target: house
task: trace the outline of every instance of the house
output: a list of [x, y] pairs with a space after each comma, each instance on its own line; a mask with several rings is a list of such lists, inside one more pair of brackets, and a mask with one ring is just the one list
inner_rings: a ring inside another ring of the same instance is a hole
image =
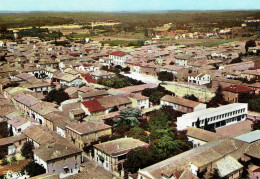
[[248, 61], [244, 62], [236, 63], [233, 64], [223, 65], [219, 67], [219, 70], [235, 70], [242, 71], [251, 69], [255, 67], [255, 63], [252, 61]]
[[126, 61], [131, 59], [131, 56], [126, 54], [126, 53], [118, 51], [113, 52], [109, 53], [109, 58], [113, 60], [113, 62], [112, 62], [115, 66], [118, 65], [122, 67], [125, 67], [125, 63]]
[[81, 100], [91, 100], [98, 97], [108, 96], [109, 95], [107, 91], [105, 90], [95, 90], [97, 89], [93, 90], [89, 92], [83, 93], [78, 96]]
[[150, 145], [137, 139], [129, 138], [125, 137], [127, 138], [122, 138], [102, 143], [94, 145], [94, 159], [96, 163], [97, 163], [107, 170], [113, 173], [115, 172], [119, 172], [119, 165], [121, 165], [123, 169], [123, 165], [123, 164], [126, 158], [127, 153], [132, 150], [133, 150], [138, 147], [147, 147]]
[[40, 125], [46, 125], [46, 121], [45, 116], [52, 112], [58, 111], [57, 107], [58, 107], [57, 105], [53, 103], [47, 102], [42, 101], [42, 102], [36, 104], [31, 106], [30, 109], [30, 111], [29, 116], [36, 121], [39, 122]]
[[243, 134], [239, 136], [235, 137], [235, 139], [240, 140], [244, 142], [251, 143], [253, 143], [259, 140], [260, 140], [260, 130], [254, 130], [256, 131], [249, 132], [245, 134]]
[[220, 177], [233, 178], [238, 178], [242, 173], [242, 169], [243, 167], [237, 160], [242, 157], [247, 146], [246, 144], [240, 141], [233, 139], [223, 139], [221, 140], [213, 141], [197, 147], [165, 160], [139, 170], [138, 173], [137, 179], [148, 179], [161, 178], [166, 179], [173, 178], [174, 174], [178, 173], [182, 173], [186, 170], [190, 171], [194, 175], [192, 175], [187, 178], [197, 178], [198, 172], [204, 172], [202, 171], [210, 172], [214, 169], [218, 169]]
[[163, 105], [170, 106], [175, 110], [183, 113], [187, 113], [197, 111], [199, 110], [206, 109], [206, 104], [201, 103], [186, 99], [173, 96], [167, 95], [160, 99], [160, 105]]
[[188, 60], [190, 59], [190, 55], [185, 55], [187, 54], [183, 55], [176, 56], [175, 64], [181, 66], [188, 66]]
[[138, 94], [132, 93], [134, 94], [130, 94], [129, 98], [132, 102], [132, 106], [135, 108], [136, 107], [140, 109], [145, 109], [149, 108], [150, 104], [149, 106], [149, 97], [143, 96], [142, 94], [136, 93]]
[[59, 74], [61, 75], [57, 75], [53, 77], [53, 82], [59, 82], [61, 86], [70, 86], [77, 87], [81, 85], [82, 84], [83, 84], [82, 80], [79, 75], [65, 74]]
[[37, 148], [40, 146], [47, 144], [58, 142], [64, 143], [68, 143], [68, 141], [59, 135], [55, 132], [45, 127], [37, 125], [33, 125], [26, 129], [27, 130], [22, 131], [22, 135], [23, 133], [26, 137], [28, 142], [29, 141], [32, 142], [35, 148]]
[[14, 96], [12, 100], [14, 104], [16, 107], [17, 108], [23, 113], [27, 115], [30, 115], [30, 108], [34, 105], [41, 102], [40, 100], [36, 98], [29, 94], [18, 94]]
[[117, 96], [106, 96], [87, 101], [82, 101], [81, 104], [81, 108], [86, 112], [84, 113], [88, 116], [97, 116], [107, 114], [111, 112], [120, 111], [127, 108], [132, 107], [132, 103], [130, 99], [124, 97], [119, 95], [115, 95]]
[[20, 135], [14, 136], [3, 138], [0, 139], [0, 151], [5, 155], [12, 155], [20, 152], [21, 149], [23, 145], [26, 141], [26, 136], [22, 134]]
[[250, 144], [245, 152], [245, 155], [250, 158], [251, 162], [250, 160], [251, 163], [256, 165], [259, 166], [260, 160], [259, 145], [260, 147], [260, 140], [257, 141]]
[[225, 105], [215, 108], [209, 108], [200, 110], [185, 114], [180, 117], [177, 118], [177, 130], [184, 130], [188, 128], [189, 127], [198, 127], [198, 126], [203, 129], [207, 123], [207, 125], [212, 128], [217, 128], [233, 124], [239, 121], [243, 121], [246, 119], [248, 111], [246, 110], [248, 109], [247, 104], [243, 103], [234, 103], [232, 104]]
[[246, 70], [242, 72], [241, 72], [240, 76], [242, 77], [240, 78], [245, 78], [250, 81], [252, 79], [256, 79], [254, 80], [259, 81], [260, 77], [260, 69], [255, 69], [257, 70]]
[[32, 122], [31, 122], [23, 117], [21, 116], [18, 116], [14, 117], [10, 120], [7, 121], [9, 130], [11, 127], [12, 129], [14, 137], [15, 136], [20, 135], [22, 131], [23, 131], [32, 125]]
[[258, 169], [253, 170], [251, 175], [251, 179], [259, 179], [260, 177], [260, 168], [256, 168]]
[[86, 146], [90, 145], [91, 143], [92, 142], [97, 141], [99, 137], [104, 136], [108, 136], [112, 134], [111, 126], [105, 124], [101, 122], [97, 122], [87, 121], [88, 122], [84, 122], [75, 124], [71, 124], [67, 126], [66, 127], [66, 138], [73, 142], [74, 145], [81, 149], [82, 149]]
[[225, 100], [232, 103], [233, 102], [239, 102], [239, 98], [241, 94], [250, 94], [254, 93], [254, 89], [241, 85], [231, 85], [231, 86], [223, 88], [223, 93]]
[[91, 72], [91, 76], [96, 80], [101, 79], [108, 79], [112, 78], [116, 76], [114, 73], [110, 72], [101, 71], [99, 70], [100, 71], [96, 71], [92, 73]]
[[206, 74], [198, 73], [190, 73], [188, 76], [188, 82], [190, 83], [194, 83], [199, 85], [203, 85], [208, 84], [211, 82], [211, 78], [210, 75]]
[[198, 128], [193, 127], [189, 127], [187, 130], [187, 135], [188, 141], [192, 142], [193, 146], [193, 148], [203, 145], [209, 142], [219, 140], [225, 137], [222, 137], [218, 134], [214, 132], [209, 131]]
[[60, 178], [64, 178], [74, 174], [79, 173], [80, 169], [80, 165], [82, 160], [82, 151], [70, 144], [64, 143], [57, 143], [53, 143], [47, 144], [40, 147], [34, 150], [34, 158], [35, 162], [42, 166], [46, 169], [46, 173], [56, 173], [60, 175]]

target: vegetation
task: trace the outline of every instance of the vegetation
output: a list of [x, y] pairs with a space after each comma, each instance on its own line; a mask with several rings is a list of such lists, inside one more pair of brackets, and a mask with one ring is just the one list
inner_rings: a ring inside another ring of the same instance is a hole
[[[117, 76], [113, 78], [107, 79], [99, 79], [97, 82], [97, 83], [108, 87], [115, 88], [120, 88], [136, 85], [140, 85], [144, 83], [142, 82], [128, 77], [122, 76], [124, 75], [117, 74]], [[118, 69], [117, 67], [116, 69]]]
[[40, 164], [33, 162], [35, 161], [30, 161], [23, 169], [23, 171], [26, 171], [30, 177], [36, 176], [39, 175], [46, 173], [46, 172], [45, 168], [41, 165], [38, 165]]
[[251, 47], [256, 47], [256, 42], [254, 40], [250, 40], [246, 42], [245, 46], [246, 52], [248, 52], [248, 48]]
[[187, 94], [183, 96], [183, 98], [194, 101], [198, 102], [200, 100], [193, 94], [189, 95]]
[[2, 167], [3, 166], [9, 164], [9, 162], [6, 157], [4, 157], [1, 162]]
[[[189, 149], [189, 145], [188, 144], [186, 135], [181, 134], [177, 133], [174, 124], [174, 122], [179, 114], [171, 108], [167, 107], [163, 107], [163, 109], [159, 111], [155, 112], [150, 115], [150, 119], [148, 123], [148, 130], [150, 134], [149, 138], [150, 144], [148, 148], [138, 148], [128, 153], [124, 165], [125, 171], [132, 173], [136, 173], [140, 168], [144, 168], [148, 166], [161, 161], [165, 159], [178, 154]], [[144, 133], [139, 128], [141, 127], [132, 130], [137, 131]], [[142, 137], [146, 135], [143, 133]]]
[[142, 91], [142, 95], [149, 97], [149, 101], [153, 103], [154, 104], [158, 104], [160, 103], [160, 99], [165, 95], [170, 95], [175, 96], [175, 94], [174, 93], [167, 90], [163, 87], [160, 85], [156, 88], [147, 88]]
[[28, 159], [33, 159], [33, 154], [34, 156], [33, 152], [34, 146], [32, 142], [28, 141], [27, 142], [26, 141], [21, 149], [21, 152], [22, 156]]
[[214, 97], [208, 102], [207, 107], [218, 107], [220, 103], [221, 104], [227, 104], [227, 103], [224, 98], [224, 96], [222, 92], [222, 88], [223, 87], [219, 86], [216, 92]]
[[163, 71], [161, 72], [159, 72], [158, 75], [158, 79], [161, 81], [173, 81], [173, 74], [171, 72]]
[[64, 101], [69, 99], [69, 97], [68, 93], [65, 92], [63, 88], [62, 88], [58, 89], [59, 90], [55, 89], [51, 90], [48, 94], [44, 99], [44, 101], [50, 102], [54, 102], [58, 104], [59, 105]]
[[11, 163], [13, 163], [17, 162], [17, 160], [16, 156], [12, 156], [11, 159]]
[[[258, 11], [243, 11], [209, 12], [205, 11], [205, 12], [199, 11], [201, 12], [178, 12], [156, 13], [130, 13], [126, 14], [116, 13], [102, 13], [86, 12], [64, 13], [51, 12], [45, 13], [30, 13], [18, 14], [14, 13], [1, 16], [0, 26], [13, 27], [23, 27], [36, 26], [53, 25], [74, 24], [72, 23], [87, 25], [89, 21], [100, 20], [104, 20], [104, 21], [112, 19], [123, 23], [125, 29], [131, 29], [131, 26], [143, 26], [145, 31], [148, 27], [153, 27], [157, 26], [162, 25], [169, 22], [175, 22], [177, 27], [180, 24], [195, 23], [199, 23], [203, 22], [203, 27], [207, 29], [218, 27], [221, 28], [239, 26], [241, 25], [241, 19], [245, 17], [251, 17], [256, 19], [260, 18]], [[216, 24], [211, 24], [214, 22]]]
[[248, 106], [249, 110], [256, 111], [256, 112], [260, 112], [260, 97], [254, 97], [256, 98], [249, 99], [248, 104]]
[[0, 138], [3, 138], [8, 137], [8, 127], [7, 122], [1, 122], [0, 125]]
[[121, 127], [124, 126], [129, 129], [134, 127], [137, 126], [138, 126], [139, 122], [140, 114], [141, 114], [140, 110], [133, 108], [129, 108], [122, 110], [120, 113], [120, 115], [118, 119], [116, 119], [115, 124], [115, 128]]
[[255, 130], [260, 130], [260, 120], [257, 120], [253, 122], [253, 124], [252, 129]]
[[109, 44], [111, 46], [122, 46], [129, 47], [131, 46], [140, 47], [144, 45], [144, 41], [139, 40], [133, 41], [128, 41], [118, 40], [115, 40], [111, 41], [102, 41], [102, 43], [107, 44]]

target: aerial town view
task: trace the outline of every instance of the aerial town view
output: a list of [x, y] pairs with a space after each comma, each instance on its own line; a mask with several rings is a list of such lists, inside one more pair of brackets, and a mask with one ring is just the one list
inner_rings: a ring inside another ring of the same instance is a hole
[[74, 179], [252, 179], [260, 179], [260, 4], [259, 0], [115, 0], [0, 0], [0, 179], [57, 179], [61, 178]]

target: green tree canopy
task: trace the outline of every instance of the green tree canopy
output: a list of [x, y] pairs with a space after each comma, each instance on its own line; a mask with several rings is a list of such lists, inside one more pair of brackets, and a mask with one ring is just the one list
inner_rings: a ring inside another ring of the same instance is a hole
[[26, 171], [30, 177], [36, 176], [39, 175], [46, 173], [46, 169], [42, 166], [37, 163], [33, 162], [35, 161], [30, 161], [23, 169], [23, 171]]
[[62, 88], [58, 89], [59, 90], [55, 89], [51, 90], [48, 94], [44, 99], [44, 101], [51, 102], [55, 102], [59, 105], [64, 101], [69, 99], [69, 97], [68, 93], [65, 92], [63, 88]]
[[28, 141], [27, 142], [26, 141], [21, 149], [21, 152], [22, 156], [28, 159], [33, 159], [33, 152], [34, 146], [32, 142]]
[[129, 129], [139, 125], [139, 121], [140, 115], [141, 114], [140, 110], [133, 108], [129, 108], [122, 110], [120, 113], [120, 115], [118, 119], [116, 119], [115, 124], [116, 129], [118, 127], [125, 126]]
[[171, 72], [163, 71], [161, 72], [159, 72], [158, 75], [158, 79], [161, 81], [173, 81], [173, 74]]
[[256, 47], [256, 42], [254, 40], [250, 40], [246, 42], [245, 46], [246, 52], [248, 52], [248, 48], [251, 47]]
[[193, 94], [189, 95], [187, 94], [183, 96], [183, 98], [194, 101], [198, 102], [200, 100]]

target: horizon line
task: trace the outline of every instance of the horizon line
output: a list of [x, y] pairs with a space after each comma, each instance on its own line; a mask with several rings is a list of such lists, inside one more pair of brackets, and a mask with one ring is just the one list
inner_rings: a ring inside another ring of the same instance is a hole
[[147, 10], [131, 11], [132, 10], [126, 11], [76, 11], [78, 10], [72, 11], [67, 11], [57, 10], [59, 11], [53, 10], [46, 10], [38, 11], [40, 10], [32, 11], [1, 11], [0, 9], [0, 13], [2, 14], [17, 13], [15, 14], [22, 13], [57, 13], [61, 12], [59, 13], [116, 13], [114, 14], [119, 13], [156, 13], [173, 12], [210, 12], [223, 12], [240, 11], [260, 11], [260, 9], [228, 9], [210, 10], [211, 9], [198, 10], [192, 9], [188, 10], [179, 9], [181, 10], [175, 9], [177, 10], [150, 10], [152, 11]]

